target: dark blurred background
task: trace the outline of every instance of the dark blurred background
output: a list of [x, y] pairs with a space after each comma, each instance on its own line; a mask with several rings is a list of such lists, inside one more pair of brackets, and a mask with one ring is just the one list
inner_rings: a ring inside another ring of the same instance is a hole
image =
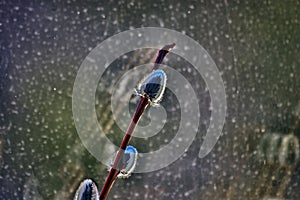
[[[299, 137], [300, 87], [299, 77], [300, 73], [300, 4], [298, 0], [226, 1], [169, 1], [165, 0], [153, 1], [60, 1], [18, 1], [0, 0], [0, 199], [72, 199], [75, 191], [81, 180], [88, 177], [94, 179], [100, 189], [107, 175], [107, 168], [89, 154], [81, 143], [76, 131], [72, 116], [72, 90], [76, 75], [81, 63], [91, 50], [107, 38], [117, 33], [130, 29], [149, 26], [163, 27], [181, 32], [191, 37], [198, 42], [206, 49], [218, 66], [226, 87], [228, 113], [222, 135], [211, 153], [203, 159], [198, 158], [199, 148], [208, 125], [210, 113], [208, 109], [210, 99], [203, 80], [197, 76], [200, 102], [203, 116], [200, 120], [199, 134], [186, 153], [178, 160], [166, 168], [154, 172], [142, 174], [133, 174], [129, 179], [116, 181], [108, 199], [261, 199], [265, 198], [292, 199], [300, 199]], [[106, 127], [108, 136], [118, 145], [123, 135], [111, 120], [111, 110], [104, 109], [110, 105], [110, 93], [99, 89], [95, 103], [100, 124]], [[153, 61], [156, 55], [156, 50], [147, 49], [129, 53], [112, 64], [112, 69], [120, 64], [119, 75], [136, 65]], [[165, 64], [173, 66], [189, 80], [195, 78], [189, 65], [171, 53]], [[163, 133], [171, 135], [180, 117], [170, 114], [170, 122]], [[134, 138], [133, 143], [142, 152], [147, 152], [147, 141], [136, 142]], [[158, 148], [162, 140], [158, 137], [152, 140], [154, 148]], [[172, 98], [172, 94], [166, 93], [162, 105]], [[109, 77], [111, 71], [107, 71], [105, 76]], [[105, 120], [100, 118], [105, 114]]]

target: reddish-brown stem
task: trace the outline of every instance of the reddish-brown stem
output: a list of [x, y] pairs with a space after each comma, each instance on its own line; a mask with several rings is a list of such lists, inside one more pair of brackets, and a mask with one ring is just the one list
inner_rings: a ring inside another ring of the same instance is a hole
[[[100, 200], [106, 200], [106, 199], [113, 184], [116, 179], [118, 174], [120, 171], [120, 161], [121, 161], [125, 151], [131, 139], [132, 135], [133, 132], [142, 114], [149, 104], [149, 99], [146, 97], [142, 96], [137, 107], [134, 115], [129, 126], [120, 146], [119, 150], [114, 161], [113, 165], [110, 170], [105, 182], [100, 193]], [[164, 58], [168, 53], [175, 45], [174, 42], [173, 44], [167, 45], [162, 48], [159, 52], [152, 70], [156, 70], [162, 62]]]
[[159, 66], [159, 64], [161, 64], [164, 58], [168, 53], [175, 45], [175, 43], [168, 45], [166, 45], [159, 51], [155, 61], [155, 63], [152, 70], [156, 70]]
[[149, 102], [148, 98], [142, 96], [137, 107], [134, 115], [129, 126], [120, 146], [119, 150], [117, 154], [112, 167], [109, 172], [108, 176], [104, 184], [100, 193], [100, 199], [102, 200], [106, 200], [106, 199], [111, 188], [114, 182], [115, 181], [120, 170], [119, 168], [121, 159], [123, 157], [125, 150], [129, 143], [132, 136], [132, 134], [141, 116], [146, 108], [149, 104]]

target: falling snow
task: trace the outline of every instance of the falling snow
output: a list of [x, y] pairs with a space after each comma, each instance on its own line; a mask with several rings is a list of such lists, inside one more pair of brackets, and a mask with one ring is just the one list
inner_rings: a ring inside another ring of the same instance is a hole
[[[299, 141], [300, 137], [299, 113], [300, 107], [300, 62], [299, 58], [300, 46], [300, 3], [296, 0], [287, 2], [265, 0], [254, 2], [250, 0], [242, 1], [179, 1], [175, 3], [167, 0], [143, 1], [70, 1], [46, 1], [38, 2], [1, 0], [0, 6], [0, 199], [72, 199], [78, 185], [84, 178], [92, 178], [101, 187], [107, 174], [107, 167], [94, 158], [83, 146], [77, 134], [72, 115], [72, 91], [76, 75], [81, 63], [90, 51], [107, 38], [122, 31], [143, 27], [162, 27], [175, 30], [191, 37], [204, 47], [216, 63], [224, 81], [227, 101], [227, 115], [223, 133], [212, 152], [204, 158], [200, 159], [198, 153], [210, 121], [211, 109], [210, 94], [204, 80], [205, 74], [201, 75], [184, 59], [171, 53], [164, 63], [179, 71], [191, 84], [197, 95], [200, 110], [198, 134], [192, 144], [178, 160], [167, 167], [157, 171], [141, 174], [133, 174], [130, 178], [116, 181], [109, 198], [137, 200], [144, 199], [192, 199], [300, 199]], [[112, 87], [116, 80], [131, 67], [154, 61], [156, 49], [144, 49], [128, 53], [118, 59], [106, 70], [102, 81], [97, 90], [95, 104], [100, 125], [106, 127], [107, 135], [115, 144], [119, 144], [123, 134], [114, 123], [109, 107]], [[179, 128], [180, 114], [180, 105], [173, 92], [167, 89], [161, 104], [169, 115], [161, 132], [150, 138], [133, 138], [131, 143], [141, 152], [155, 151], [170, 142]], [[140, 123], [146, 125], [152, 120], [147, 111]], [[132, 114], [136, 105], [136, 98], [132, 95], [129, 107]], [[186, 139], [179, 137], [178, 145]], [[173, 79], [168, 79], [167, 84], [172, 84]], [[129, 95], [134, 93], [128, 90]]]

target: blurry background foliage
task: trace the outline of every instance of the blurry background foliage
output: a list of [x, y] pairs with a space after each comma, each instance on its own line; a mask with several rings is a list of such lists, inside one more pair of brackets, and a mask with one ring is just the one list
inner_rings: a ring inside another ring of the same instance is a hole
[[[169, 28], [186, 34], [201, 44], [210, 54], [220, 70], [226, 88], [228, 111], [223, 134], [211, 153], [203, 159], [197, 158], [199, 149], [209, 123], [210, 113], [209, 107], [210, 99], [203, 79], [186, 61], [171, 53], [164, 63], [175, 68], [191, 82], [198, 95], [201, 113], [199, 133], [191, 146], [179, 160], [164, 169], [146, 174], [134, 174], [127, 180], [118, 180], [110, 193], [110, 199], [250, 199], [273, 198], [300, 199], [299, 141], [300, 59], [300, 4], [299, 0], [226, 1], [191, 1], [177, 2], [164, 0], [144, 1], [55, 1], [17, 1], [1, 0], [0, 5], [0, 199], [71, 199], [76, 187], [83, 178], [89, 177], [94, 179], [101, 188], [107, 173], [107, 168], [90, 155], [80, 142], [73, 122], [71, 105], [72, 89], [76, 74], [82, 61], [95, 46], [114, 34], [132, 28], [152, 26]], [[111, 89], [115, 81], [130, 68], [152, 61], [155, 57], [157, 49], [144, 49], [134, 52], [130, 52], [116, 60], [104, 74], [105, 83], [99, 83], [95, 101], [99, 123], [104, 127], [109, 138], [118, 146], [123, 135], [111, 117], [110, 103]], [[157, 149], [166, 144], [172, 139], [177, 130], [180, 118], [180, 108], [176, 98], [168, 89], [162, 102], [168, 112], [168, 119], [161, 133], [146, 140], [135, 138], [131, 142], [141, 153]], [[133, 95], [130, 104], [133, 112], [136, 102]], [[150, 119], [145, 115], [140, 124], [147, 124]]]

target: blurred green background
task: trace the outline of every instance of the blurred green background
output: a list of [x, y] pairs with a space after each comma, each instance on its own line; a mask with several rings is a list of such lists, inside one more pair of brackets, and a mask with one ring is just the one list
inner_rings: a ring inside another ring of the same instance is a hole
[[[107, 168], [89, 154], [81, 143], [76, 131], [72, 115], [72, 90], [77, 71], [81, 63], [90, 51], [107, 38], [119, 32], [135, 28], [151, 26], [172, 29], [186, 34], [201, 44], [208, 52], [216, 63], [222, 75], [226, 89], [228, 111], [223, 134], [211, 153], [203, 159], [198, 158], [199, 148], [209, 123], [210, 112], [208, 108], [210, 99], [202, 78], [193, 74], [193, 67], [172, 53], [164, 63], [173, 67], [193, 83], [198, 95], [201, 110], [200, 127], [197, 137], [186, 153], [178, 160], [166, 168], [151, 173], [135, 174], [126, 180], [117, 180], [108, 199], [261, 199], [265, 198], [292, 199], [300, 199], [299, 137], [300, 87], [299, 77], [300, 73], [300, 4], [299, 0], [277, 1], [226, 1], [168, 1], [164, 0], [152, 1], [55, 1], [15, 1], [1, 0], [0, 6], [0, 199], [71, 199], [80, 181], [87, 177], [95, 179], [100, 189], [107, 175]], [[120, 142], [123, 134], [113, 122], [110, 107], [110, 93], [100, 88], [96, 94], [95, 104], [99, 123], [106, 128], [108, 136], [117, 146]], [[156, 55], [156, 49], [145, 49], [129, 53], [112, 64], [110, 70], [105, 73], [108, 80], [112, 72], [118, 77], [135, 66], [152, 61]], [[148, 140], [133, 139], [132, 143], [142, 152], [156, 149], [173, 137], [180, 118], [180, 113], [176, 110], [168, 113], [168, 121], [161, 134]], [[178, 103], [175, 96], [167, 92], [161, 105], [177, 108]], [[147, 116], [140, 123], [147, 123]]]

